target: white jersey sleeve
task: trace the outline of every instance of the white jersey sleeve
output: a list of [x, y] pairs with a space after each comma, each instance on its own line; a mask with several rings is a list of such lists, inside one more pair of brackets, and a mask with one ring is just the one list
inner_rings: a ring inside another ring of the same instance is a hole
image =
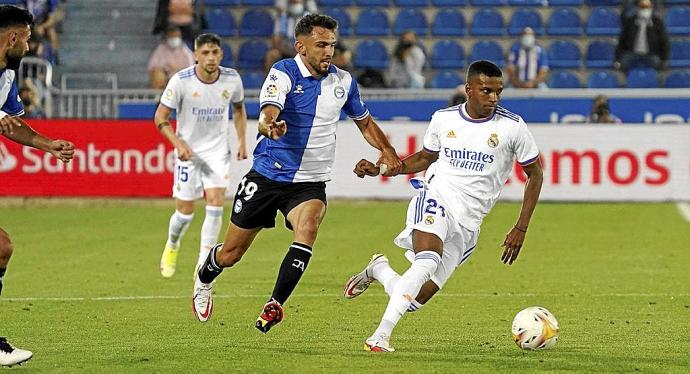
[[512, 150], [520, 164], [524, 166], [533, 163], [539, 156], [539, 151], [535, 141], [525, 122], [521, 118], [518, 124], [518, 130], [512, 146]]
[[176, 110], [180, 110], [180, 105], [182, 101], [183, 93], [181, 81], [177, 73], [170, 78], [170, 79], [159, 102], [169, 108]]
[[269, 73], [262, 87], [260, 95], [260, 109], [267, 105], [273, 105], [278, 107], [282, 111], [284, 107], [285, 100], [292, 87], [292, 82], [289, 76], [284, 72], [274, 68], [272, 68]]
[[439, 129], [437, 117], [438, 116], [434, 115], [431, 120], [427, 129], [424, 136], [423, 143], [423, 147], [428, 151], [435, 152], [439, 152], [441, 148], [441, 143], [440, 138], [438, 134], [438, 129]]
[[244, 91], [243, 84], [239, 76], [237, 78], [237, 83], [230, 99], [231, 103], [239, 103], [243, 101], [244, 99]]

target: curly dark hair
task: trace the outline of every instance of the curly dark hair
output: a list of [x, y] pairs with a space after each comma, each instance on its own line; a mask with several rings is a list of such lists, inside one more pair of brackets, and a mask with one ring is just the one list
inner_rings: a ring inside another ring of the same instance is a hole
[[307, 14], [298, 21], [295, 27], [295, 37], [298, 37], [302, 35], [310, 35], [314, 27], [321, 27], [330, 30], [334, 31], [337, 29], [338, 25], [337, 21], [331, 17], [326, 15], [314, 14]]

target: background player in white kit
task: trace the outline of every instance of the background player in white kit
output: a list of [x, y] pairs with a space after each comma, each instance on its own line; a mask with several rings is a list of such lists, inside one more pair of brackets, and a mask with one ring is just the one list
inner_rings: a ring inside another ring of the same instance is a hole
[[[378, 329], [365, 341], [365, 348], [372, 351], [387, 352], [394, 351], [389, 342], [392, 330], [405, 312], [418, 310], [442, 287], [457, 267], [467, 261], [476, 246], [482, 220], [494, 205], [511, 171], [515, 157], [527, 175], [522, 207], [517, 222], [509, 231], [502, 245], [504, 249], [501, 260], [511, 265], [520, 252], [530, 220], [538, 199], [542, 183], [542, 173], [537, 145], [522, 118], [497, 105], [504, 85], [501, 70], [490, 61], [476, 61], [469, 67], [466, 82], [467, 103], [437, 111], [433, 116], [424, 137], [424, 149], [405, 159], [400, 174], [411, 174], [426, 170], [425, 179], [413, 180], [413, 185], [420, 190], [419, 195], [411, 200], [407, 213], [406, 228], [394, 239], [397, 245], [408, 250], [406, 255], [413, 263], [401, 277], [391, 268], [385, 256], [376, 253], [364, 270], [350, 278], [344, 290], [345, 298], [353, 298], [363, 293], [374, 280], [380, 281], [390, 299]], [[356, 165], [355, 172], [359, 177], [379, 175], [380, 169], [367, 160], [362, 160]]]
[[[222, 223], [224, 195], [229, 182], [231, 151], [229, 147], [229, 104], [233, 105], [233, 120], [239, 141], [237, 160], [247, 159], [245, 135], [247, 118], [244, 104], [243, 86], [239, 75], [235, 69], [219, 66], [223, 56], [220, 38], [214, 34], [202, 34], [195, 39], [195, 53], [196, 65], [183, 69], [171, 78], [161, 98], [154, 120], [159, 129], [175, 148], [177, 157], [175, 161], [173, 195], [176, 200], [176, 210], [170, 219], [168, 237], [160, 264], [161, 274], [165, 277], [171, 277], [175, 273], [179, 242], [192, 220], [194, 211], [194, 201], [205, 195], [206, 203], [206, 213], [201, 232], [199, 263], [203, 263], [211, 248], [216, 242]], [[173, 131], [168, 121], [173, 110], [177, 111], [177, 131]]]

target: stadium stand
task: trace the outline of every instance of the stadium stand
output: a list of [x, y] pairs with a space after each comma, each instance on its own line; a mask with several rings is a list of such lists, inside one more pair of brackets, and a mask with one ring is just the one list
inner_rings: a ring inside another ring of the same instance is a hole
[[484, 41], [477, 42], [472, 48], [470, 59], [470, 64], [472, 61], [483, 60], [488, 60], [493, 62], [500, 67], [505, 67], [505, 55], [499, 43], [489, 40], [482, 40]]
[[443, 89], [447, 89], [454, 88], [463, 83], [463, 81], [459, 74], [454, 71], [441, 71], [436, 73], [432, 79], [431, 88]]
[[400, 35], [407, 30], [411, 30], [421, 37], [425, 36], [429, 33], [428, 29], [429, 29], [427, 21], [424, 15], [421, 11], [411, 8], [407, 9], [403, 9], [399, 11], [394, 22], [394, 26], [393, 28], [395, 35]]
[[690, 88], [690, 73], [685, 71], [674, 71], [669, 74], [666, 78], [664, 88]]
[[344, 36], [349, 36], [353, 34], [351, 18], [348, 12], [342, 9], [338, 8], [330, 8], [332, 9], [325, 10], [324, 13], [332, 17], [338, 21], [339, 29], [339, 35]]
[[548, 84], [549, 88], [579, 88], [582, 86], [579, 79], [576, 75], [571, 72], [567, 71], [555, 71], [551, 73], [551, 75]]
[[354, 65], [359, 68], [384, 69], [388, 67], [388, 54], [385, 46], [380, 40], [364, 40], [357, 45], [354, 57]]
[[552, 68], [580, 68], [581, 64], [581, 53], [577, 44], [571, 41], [558, 40], [553, 42], [548, 49], [548, 56], [549, 66]]
[[526, 27], [531, 27], [537, 35], [542, 35], [544, 32], [543, 22], [539, 13], [532, 9], [523, 9], [525, 8], [516, 10], [512, 15], [508, 27], [508, 33], [511, 35], [520, 35]]
[[611, 43], [606, 41], [596, 40], [588, 45], [586, 55], [585, 65], [589, 68], [611, 68], [613, 64], [615, 56], [615, 46]]
[[579, 14], [574, 10], [570, 8], [565, 8], [554, 11], [550, 16], [547, 24], [546, 33], [552, 36], [580, 36], [584, 32]]
[[434, 46], [432, 52], [431, 63], [431, 67], [437, 69], [462, 69], [465, 65], [465, 54], [462, 46], [453, 40], [440, 40]]
[[454, 9], [443, 9], [437, 13], [430, 33], [434, 36], [461, 36], [465, 34], [466, 29], [465, 20], [462, 13]]
[[261, 40], [255, 39], [246, 41], [241, 45], [238, 54], [237, 66], [241, 69], [254, 70], [262, 69], [264, 64], [264, 57], [268, 49], [267, 44]]
[[672, 68], [690, 68], [690, 41], [672, 41], [670, 54], [669, 65]]
[[675, 7], [669, 9], [666, 15], [665, 22], [667, 30], [670, 35], [690, 35], [690, 8], [684, 7]]
[[618, 77], [615, 72], [609, 71], [596, 71], [591, 73], [588, 80], [587, 85], [588, 88], [604, 89], [605, 88], [618, 88], [621, 86], [620, 81]]
[[270, 37], [273, 32], [274, 18], [269, 12], [262, 10], [248, 10], [243, 16], [240, 25], [240, 36], [249, 37]]
[[366, 9], [360, 13], [355, 29], [355, 33], [359, 36], [385, 36], [390, 34], [390, 28], [387, 16], [381, 9]]
[[481, 9], [474, 14], [470, 31], [471, 34], [477, 36], [500, 36], [505, 34], [505, 27], [503, 17], [498, 11], [491, 9]]
[[207, 8], [205, 14], [209, 32], [215, 33], [223, 37], [232, 36], [236, 36], [236, 27], [234, 19], [228, 8]]
[[613, 10], [606, 7], [600, 7], [592, 10], [592, 12], [587, 22], [586, 33], [590, 35], [617, 36], [620, 32], [621, 26], [621, 22], [620, 15]]
[[627, 76], [627, 88], [657, 88], [659, 85], [656, 69], [646, 68], [644, 69], [634, 69], [630, 70]]

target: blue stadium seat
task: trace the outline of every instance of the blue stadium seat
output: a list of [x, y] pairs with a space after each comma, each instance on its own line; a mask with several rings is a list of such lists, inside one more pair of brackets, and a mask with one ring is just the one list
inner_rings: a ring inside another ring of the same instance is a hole
[[651, 68], [646, 68], [644, 69], [634, 69], [629, 71], [627, 77], [627, 88], [655, 88], [659, 87], [659, 84], [656, 70]]
[[548, 59], [550, 68], [580, 68], [582, 64], [581, 61], [581, 52], [578, 46], [573, 41], [559, 40], [551, 44], [548, 50]]
[[271, 7], [275, 5], [275, 0], [242, 0], [242, 5], [247, 6], [264, 6]]
[[580, 6], [584, 4], [584, 0], [549, 0], [548, 2], [549, 6]]
[[571, 72], [567, 71], [555, 71], [551, 73], [548, 85], [551, 88], [581, 88], [581, 83], [579, 79], [576, 75]]
[[668, 6], [677, 5], [690, 5], [690, 0], [665, 0], [664, 3], [664, 5]]
[[502, 16], [498, 11], [491, 9], [481, 9], [475, 13], [470, 30], [471, 35], [504, 35], [505, 31], [504, 21]]
[[357, 45], [354, 57], [354, 65], [358, 68], [365, 68], [384, 69], [388, 67], [388, 53], [383, 43], [378, 40], [364, 40]]
[[465, 65], [465, 55], [463, 47], [453, 40], [441, 40], [436, 43], [433, 48], [431, 62], [431, 67], [435, 69], [462, 69]]
[[257, 89], [261, 88], [266, 77], [266, 74], [256, 71], [252, 71], [254, 72], [242, 73], [241, 77], [244, 89]]
[[220, 36], [236, 36], [236, 27], [234, 19], [228, 8], [207, 8], [206, 13], [207, 27], [206, 31], [217, 34]]
[[474, 6], [480, 7], [489, 6], [502, 6], [507, 5], [508, 0], [470, 0], [471, 4]]
[[233, 6], [240, 5], [240, 0], [205, 0], [204, 5], [207, 6]]
[[223, 42], [221, 47], [223, 52], [223, 58], [221, 61], [221, 65], [227, 67], [235, 67], [234, 62], [233, 55], [231, 47], [227, 43]]
[[438, 7], [459, 6], [466, 6], [468, 2], [466, 1], [468, 0], [431, 0], [432, 5]]
[[588, 88], [596, 88], [600, 89], [609, 88], [620, 88], [620, 82], [618, 77], [615, 72], [609, 71], [597, 71], [590, 74], [588, 81]]
[[585, 0], [585, 4], [590, 7], [609, 6], [616, 6], [621, 4], [621, 0]]
[[427, 36], [429, 27], [426, 18], [422, 12], [413, 8], [409, 8], [405, 9], [400, 9], [394, 22], [394, 32], [396, 35], [400, 35], [407, 30], [412, 30], [419, 36]]
[[354, 0], [319, 0], [319, 6], [322, 7], [343, 7], [350, 6], [354, 5]]
[[436, 15], [434, 23], [431, 30], [431, 34], [434, 36], [459, 36], [464, 35], [466, 27], [463, 15], [458, 11], [454, 9], [445, 9], [439, 11]]
[[585, 60], [585, 64], [587, 68], [611, 68], [613, 65], [615, 57], [615, 47], [612, 43], [604, 41], [592, 41], [587, 48]]
[[338, 23], [338, 34], [342, 36], [349, 36], [353, 34], [351, 19], [349, 13], [345, 10], [338, 8], [331, 8], [323, 12], [323, 13], [328, 15], [334, 18]]
[[18, 0], [0, 0], [0, 4], [3, 5], [20, 5], [20, 1]]
[[666, 78], [665, 83], [665, 88], [690, 88], [690, 73], [685, 71], [674, 71], [669, 74]]
[[266, 43], [260, 40], [248, 40], [241, 45], [238, 54], [238, 61], [237, 66], [241, 69], [256, 70], [264, 68], [264, 59], [268, 49]]
[[261, 37], [270, 36], [273, 34], [274, 20], [269, 12], [262, 10], [248, 10], [243, 16], [240, 25], [240, 36], [252, 36]]
[[517, 7], [524, 6], [543, 6], [547, 5], [548, 0], [508, 0], [508, 5]]
[[620, 15], [616, 12], [608, 8], [600, 7], [598, 8], [594, 8], [588, 20], [586, 28], [586, 33], [589, 35], [598, 35], [619, 36], [621, 28]]
[[522, 8], [524, 9], [519, 9], [514, 12], [511, 17], [508, 28], [508, 33], [511, 35], [519, 35], [525, 27], [531, 27], [536, 34], [540, 35], [544, 33], [543, 22], [539, 13], [534, 10]]
[[546, 32], [550, 35], [566, 35], [579, 36], [584, 32], [579, 15], [576, 11], [570, 8], [562, 8], [554, 11], [549, 18]]
[[460, 75], [453, 71], [442, 71], [438, 72], [432, 77], [431, 88], [440, 89], [448, 89], [455, 88], [463, 83], [463, 80]]
[[382, 6], [387, 7], [392, 5], [392, 1], [390, 0], [356, 0], [356, 3], [358, 6], [366, 8], [367, 7], [378, 6]]
[[384, 12], [378, 9], [366, 9], [360, 13], [358, 19], [355, 29], [355, 33], [359, 36], [365, 36], [380, 35], [382, 36], [390, 34], [390, 28], [387, 16]]
[[669, 67], [676, 68], [686, 68], [690, 67], [690, 41], [671, 41], [671, 47], [669, 63]]
[[501, 67], [505, 66], [505, 56], [503, 51], [501, 47], [497, 42], [484, 40], [476, 43], [472, 48], [470, 59], [470, 63], [479, 60], [487, 60], [492, 62]]
[[668, 10], [666, 16], [665, 21], [668, 33], [671, 35], [690, 35], [690, 8], [684, 7], [675, 7]]
[[425, 7], [429, 5], [429, 0], [395, 0], [395, 5], [402, 8], [407, 7]]

